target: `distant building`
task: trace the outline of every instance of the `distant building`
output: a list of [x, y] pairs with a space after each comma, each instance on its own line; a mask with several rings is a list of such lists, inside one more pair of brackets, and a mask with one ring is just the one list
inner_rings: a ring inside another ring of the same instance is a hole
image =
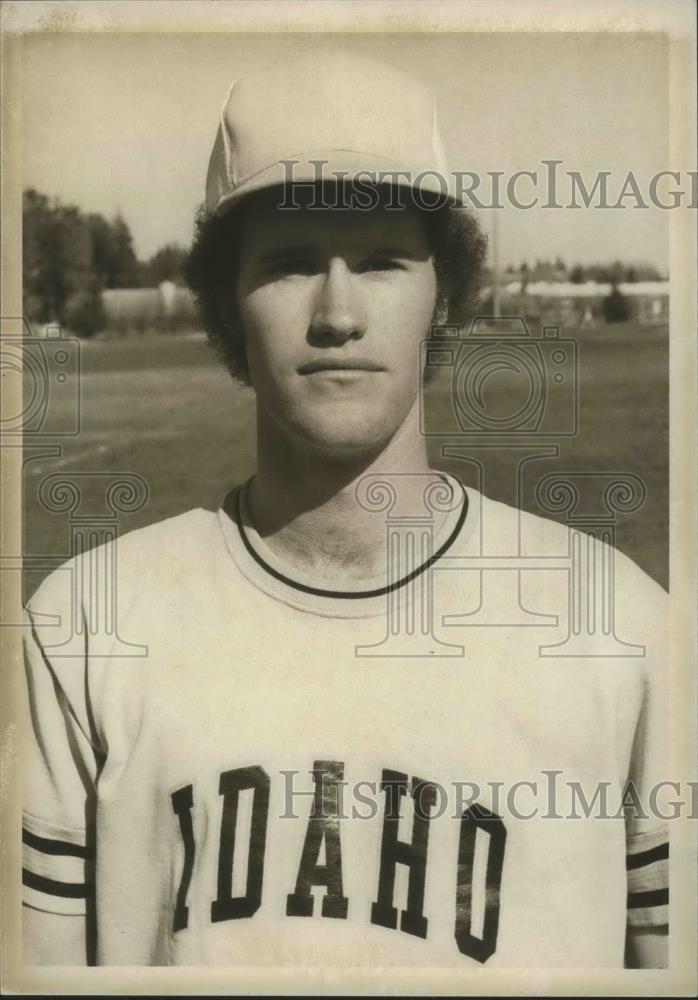
[[621, 285], [621, 289], [631, 300], [635, 304], [637, 320], [644, 325], [660, 325], [669, 323], [669, 282], [660, 282], [644, 281], [631, 284]]
[[117, 332], [122, 334], [169, 330], [179, 330], [196, 328], [198, 324], [197, 314], [193, 297], [189, 289], [177, 285], [169, 281], [163, 281], [159, 287], [151, 288], [137, 288], [107, 289], [101, 292], [102, 303], [107, 323], [107, 331]]
[[[519, 314], [543, 324], [558, 324], [564, 326], [590, 326], [603, 322], [602, 303], [611, 291], [612, 284], [592, 281], [577, 283], [566, 281], [528, 281], [515, 280], [504, 283], [500, 286], [500, 305], [503, 312]], [[643, 326], [667, 324], [669, 320], [669, 281], [640, 281], [619, 283], [618, 288], [628, 300], [631, 314]], [[486, 300], [491, 294], [491, 289], [484, 289], [482, 299]]]

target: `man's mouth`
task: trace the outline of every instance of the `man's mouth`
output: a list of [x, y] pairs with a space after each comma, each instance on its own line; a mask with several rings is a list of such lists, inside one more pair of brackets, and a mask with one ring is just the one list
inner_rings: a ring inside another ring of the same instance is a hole
[[311, 375], [326, 372], [330, 373], [353, 372], [378, 372], [385, 371], [385, 368], [368, 358], [360, 357], [349, 357], [345, 358], [320, 358], [301, 365], [297, 370], [300, 375]]

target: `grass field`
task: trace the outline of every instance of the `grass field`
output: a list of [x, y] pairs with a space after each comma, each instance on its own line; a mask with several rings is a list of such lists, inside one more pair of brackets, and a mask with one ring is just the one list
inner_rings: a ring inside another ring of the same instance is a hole
[[[82, 342], [82, 376], [79, 387], [81, 430], [77, 437], [63, 440], [59, 456], [25, 455], [24, 510], [25, 593], [30, 593], [53, 566], [71, 554], [69, 514], [48, 512], [37, 499], [40, 484], [50, 473], [135, 472], [148, 482], [150, 497], [144, 508], [119, 518], [121, 533], [198, 506], [213, 507], [230, 486], [254, 471], [254, 398], [251, 391], [232, 384], [200, 338], [163, 336]], [[644, 480], [648, 497], [638, 512], [617, 516], [617, 545], [665, 587], [668, 581], [668, 329], [622, 325], [564, 333], [579, 342], [580, 431], [573, 438], [559, 439], [559, 458], [537, 458], [524, 465], [521, 505], [539, 514], [534, 493], [537, 478], [554, 471], [632, 473]], [[469, 458], [442, 458], [443, 437], [429, 437], [431, 461], [497, 499], [516, 501], [515, 468], [524, 451], [469, 449]], [[439, 377], [426, 389], [425, 404], [428, 427], [435, 428], [450, 424], [451, 388], [448, 377]], [[487, 381], [487, 405], [502, 413], [513, 385], [501, 376]], [[103, 483], [83, 481], [82, 513], [103, 513]], [[526, 453], [542, 452], [551, 439], [541, 440]], [[473, 458], [484, 468], [484, 481]]]

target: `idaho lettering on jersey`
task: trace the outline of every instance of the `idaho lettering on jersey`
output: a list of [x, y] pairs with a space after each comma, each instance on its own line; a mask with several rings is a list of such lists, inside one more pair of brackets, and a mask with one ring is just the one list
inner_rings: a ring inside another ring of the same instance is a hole
[[[455, 936], [460, 952], [483, 963], [493, 954], [496, 948], [500, 906], [500, 893], [506, 838], [506, 829], [500, 817], [475, 802], [462, 814], [461, 819], [456, 896], [457, 900]], [[484, 913], [483, 934], [481, 938], [471, 933], [475, 849], [478, 830], [488, 835], [487, 862], [484, 891], [485, 908]]]
[[173, 921], [173, 932], [188, 927], [188, 909], [186, 901], [194, 865], [195, 847], [192, 818], [193, 794], [191, 783], [172, 794], [172, 802], [174, 811], [179, 818], [180, 830], [184, 847], [184, 860], [181, 880], [177, 896], [175, 911]]
[[[436, 800], [436, 784], [392, 769], [383, 769], [380, 787], [385, 796], [377, 892], [371, 907], [370, 923], [427, 939], [429, 923], [424, 911], [430, 821]], [[222, 799], [216, 896], [211, 905], [210, 920], [215, 922], [253, 917], [261, 905], [270, 791], [270, 779], [262, 767], [257, 765], [223, 772], [218, 781]], [[481, 963], [486, 962], [496, 951], [500, 908], [500, 894], [507, 833], [501, 817], [475, 802], [461, 814], [457, 865], [453, 884], [456, 906], [454, 937], [458, 952]], [[314, 909], [313, 886], [324, 886], [326, 890], [321, 907], [321, 917], [347, 919], [350, 902], [343, 887], [338, 786], [344, 775], [343, 761], [315, 761], [313, 771], [315, 791], [299, 863], [295, 887], [286, 896], [287, 917], [313, 917]], [[197, 839], [192, 818], [195, 790], [190, 783], [170, 795], [183, 846], [183, 861], [172, 924], [175, 933], [188, 927], [187, 899], [195, 860]], [[253, 789], [252, 816], [247, 854], [247, 880], [245, 896], [232, 897], [233, 864], [240, 791]], [[399, 840], [398, 833], [402, 802], [408, 794], [413, 799], [414, 811], [411, 841]], [[408, 871], [407, 906], [399, 914], [394, 902], [397, 864], [404, 865]], [[475, 884], [475, 853], [478, 834], [487, 838], [485, 876]], [[484, 918], [481, 937], [472, 932], [473, 899], [479, 892]], [[325, 864], [317, 863], [324, 843]]]
[[430, 812], [436, 802], [436, 791], [433, 785], [419, 779], [413, 779], [410, 788], [412, 796], [421, 808], [415, 808], [412, 838], [410, 843], [399, 841], [397, 835], [400, 816], [400, 800], [408, 791], [408, 777], [404, 774], [384, 769], [380, 786], [386, 795], [379, 875], [378, 898], [372, 907], [371, 922], [392, 929], [397, 928], [397, 910], [393, 904], [394, 888], [397, 863], [405, 864], [409, 872], [407, 907], [400, 915], [400, 930], [423, 938], [427, 937], [427, 920], [423, 913]]
[[[260, 766], [225, 771], [220, 777], [219, 791], [223, 797], [218, 870], [218, 890], [217, 897], [211, 906], [211, 921], [215, 922], [252, 916], [259, 908], [261, 903], [265, 845], [269, 803], [269, 777]], [[240, 790], [254, 789], [248, 861], [246, 893], [241, 897], [232, 897], [232, 880], [238, 805]]]
[[[313, 916], [314, 900], [310, 891], [312, 885], [325, 885], [327, 890], [322, 905], [322, 916], [346, 919], [349, 901], [343, 894], [340, 835], [337, 792], [338, 784], [343, 779], [344, 767], [342, 761], [315, 762], [313, 773], [315, 784], [315, 796], [310, 816], [294, 893], [288, 895], [286, 912], [288, 916]], [[326, 862], [325, 866], [316, 864], [324, 839]], [[329, 782], [324, 780], [325, 775], [329, 776]]]

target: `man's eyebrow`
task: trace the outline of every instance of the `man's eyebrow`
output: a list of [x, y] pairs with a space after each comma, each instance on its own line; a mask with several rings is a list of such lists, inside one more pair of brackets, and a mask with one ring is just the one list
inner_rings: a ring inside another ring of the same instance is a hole
[[[260, 264], [267, 264], [291, 258], [306, 258], [318, 254], [318, 248], [311, 245], [288, 245], [290, 246], [277, 247], [266, 252], [259, 257]], [[379, 246], [364, 250], [357, 248], [356, 252], [361, 256], [397, 258], [411, 258], [416, 255], [405, 246]]]
[[281, 259], [285, 259], [291, 257], [300, 257], [309, 256], [317, 252], [314, 248], [308, 245], [297, 245], [293, 246], [287, 246], [274, 248], [261, 255], [260, 262], [265, 263]]
[[368, 251], [368, 256], [393, 257], [412, 257], [415, 255], [406, 246], [398, 247], [393, 246], [391, 247], [385, 247], [373, 248]]

